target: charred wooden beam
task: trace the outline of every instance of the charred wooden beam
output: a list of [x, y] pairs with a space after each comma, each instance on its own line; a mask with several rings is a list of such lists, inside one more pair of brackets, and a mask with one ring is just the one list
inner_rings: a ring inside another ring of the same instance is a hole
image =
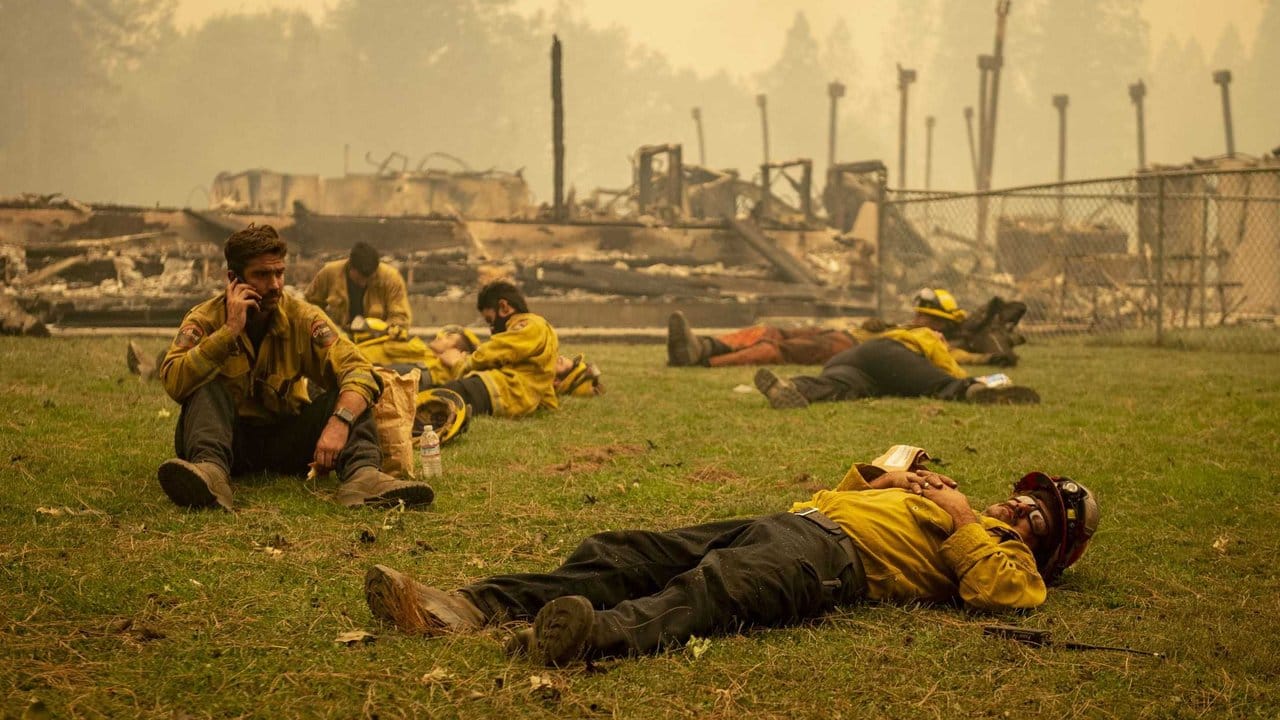
[[821, 285], [821, 281], [804, 263], [780, 248], [752, 222], [740, 219], [728, 219], [729, 224], [741, 239], [770, 263], [789, 281], [809, 285]]

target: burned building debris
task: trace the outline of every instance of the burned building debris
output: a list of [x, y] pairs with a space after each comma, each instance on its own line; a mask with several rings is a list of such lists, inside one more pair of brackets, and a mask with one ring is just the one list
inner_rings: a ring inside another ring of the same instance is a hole
[[[952, 287], [968, 303], [981, 303], [992, 293], [1018, 297], [1029, 305], [1026, 327], [1130, 327], [1150, 322], [1155, 314], [1212, 323], [1275, 317], [1280, 306], [1274, 281], [1280, 262], [1269, 230], [1280, 225], [1275, 202], [1277, 173], [1227, 174], [1235, 168], [1280, 169], [1280, 160], [1229, 158], [1178, 169], [1155, 168], [1135, 174], [1132, 191], [1088, 200], [1097, 206], [1084, 216], [1063, 214], [1062, 198], [1034, 189], [984, 198], [992, 217], [989, 247], [973, 224], [975, 196], [942, 193], [888, 194], [883, 163], [838, 163], [829, 167], [821, 194], [813, 189], [812, 164], [805, 160], [763, 163], [754, 178], [686, 163], [679, 143], [641, 146], [633, 157], [630, 185], [565, 198], [562, 220], [547, 206], [534, 206], [520, 173], [413, 170], [389, 157], [371, 174], [332, 179], [253, 171], [217, 175], [212, 207], [202, 210], [91, 205], [53, 196], [26, 196], [0, 202], [0, 267], [4, 281], [6, 329], [52, 325], [174, 325], [187, 308], [223, 287], [221, 244], [228, 234], [253, 222], [274, 224], [290, 244], [292, 284], [303, 287], [325, 261], [344, 256], [356, 241], [370, 242], [406, 277], [416, 317], [423, 326], [475, 321], [470, 299], [476, 285], [499, 274], [516, 278], [558, 326], [659, 327], [675, 301], [703, 326], [738, 326], [769, 317], [865, 317], [882, 313], [881, 298], [904, 296], [925, 285]], [[1212, 188], [1198, 171], [1216, 173]], [[1157, 203], [1156, 178], [1164, 188]]]
[[227, 234], [252, 222], [275, 224], [290, 244], [292, 282], [303, 286], [325, 260], [344, 256], [356, 241], [370, 242], [406, 277], [418, 316], [424, 324], [473, 321], [468, 297], [477, 282], [494, 273], [515, 276], [559, 324], [662, 325], [670, 300], [722, 308], [725, 325], [772, 314], [823, 316], [870, 313], [870, 273], [855, 267], [871, 258], [867, 243], [826, 226], [812, 211], [807, 184], [802, 187], [800, 207], [731, 172], [684, 164], [679, 144], [640, 147], [629, 187], [566, 200], [566, 219], [554, 222], [546, 208], [534, 206], [520, 173], [463, 170], [408, 169], [405, 157], [395, 153], [369, 174], [324, 178], [253, 170], [216, 176], [208, 210], [101, 206], [29, 198], [0, 205], [0, 237], [8, 292], [24, 310], [54, 325], [89, 324], [168, 325], [178, 322], [183, 309], [221, 288], [221, 243]]

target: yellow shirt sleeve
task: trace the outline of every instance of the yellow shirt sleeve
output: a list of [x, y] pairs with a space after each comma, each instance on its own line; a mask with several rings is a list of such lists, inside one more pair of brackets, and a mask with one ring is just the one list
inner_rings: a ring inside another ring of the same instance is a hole
[[175, 402], [182, 403], [196, 390], [217, 376], [234, 349], [237, 339], [218, 318], [213, 318], [200, 311], [207, 306], [201, 305], [189, 312], [185, 317], [161, 364], [160, 378], [165, 391]]
[[1018, 539], [999, 539], [979, 522], [966, 524], [955, 530], [941, 545], [942, 559], [952, 568], [958, 581], [960, 597], [968, 606], [984, 610], [1001, 610], [1038, 607], [1046, 600], [1047, 591], [1029, 548]]

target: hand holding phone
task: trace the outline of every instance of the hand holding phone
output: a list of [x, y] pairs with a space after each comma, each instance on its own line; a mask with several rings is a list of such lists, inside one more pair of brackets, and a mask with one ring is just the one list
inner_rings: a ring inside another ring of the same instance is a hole
[[243, 331], [248, 321], [259, 309], [261, 295], [250, 285], [238, 276], [232, 275], [229, 279], [225, 293], [226, 309], [226, 326], [237, 334]]

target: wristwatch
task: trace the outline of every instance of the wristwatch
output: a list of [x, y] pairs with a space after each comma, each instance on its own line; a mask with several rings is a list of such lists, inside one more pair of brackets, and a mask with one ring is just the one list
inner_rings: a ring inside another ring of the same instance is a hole
[[349, 427], [354, 425], [356, 417], [348, 408], [340, 407], [332, 413], [332, 416], [337, 418]]

